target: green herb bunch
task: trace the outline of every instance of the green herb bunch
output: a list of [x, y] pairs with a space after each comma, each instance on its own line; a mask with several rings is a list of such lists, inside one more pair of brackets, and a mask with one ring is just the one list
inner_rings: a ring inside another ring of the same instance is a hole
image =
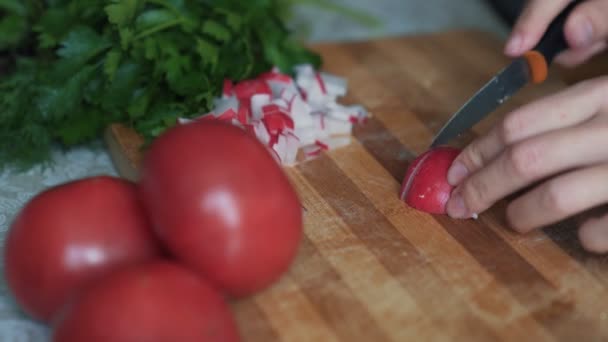
[[289, 2], [277, 0], [117, 0], [108, 1], [68, 0], [27, 1], [0, 0], [0, 48], [3, 58], [11, 63], [0, 82], [0, 165], [29, 167], [48, 158], [53, 145], [72, 146], [96, 139], [108, 124], [118, 122], [129, 124], [147, 139], [152, 139], [174, 124], [177, 117], [193, 117], [209, 111], [213, 98], [220, 94], [224, 79], [240, 80], [253, 77], [276, 66], [289, 73], [295, 64], [310, 63], [319, 68], [321, 59], [293, 37], [282, 21], [281, 14], [286, 12]]

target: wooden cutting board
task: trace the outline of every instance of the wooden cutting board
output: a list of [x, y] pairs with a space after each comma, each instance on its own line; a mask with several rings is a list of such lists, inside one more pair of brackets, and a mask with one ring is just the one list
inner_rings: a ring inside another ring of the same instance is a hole
[[[501, 53], [502, 43], [490, 35], [468, 31], [393, 38], [363, 42], [318, 45], [313, 47], [324, 55], [327, 71], [349, 78], [349, 92], [344, 103], [361, 103], [371, 110], [374, 119], [355, 129], [353, 144], [286, 170], [299, 193], [305, 209], [305, 233], [298, 256], [288, 273], [273, 287], [251, 298], [232, 303], [245, 341], [554, 341], [598, 341], [608, 339], [608, 259], [585, 253], [579, 245], [575, 229], [580, 217], [524, 236], [513, 233], [505, 224], [503, 202], [474, 220], [453, 220], [445, 216], [429, 215], [409, 208], [397, 198], [400, 184], [409, 162], [427, 149], [432, 137], [450, 114], [508, 61]], [[136, 148], [140, 140], [119, 125], [108, 129], [107, 138], [117, 165], [124, 176], [135, 179], [140, 155]], [[565, 87], [553, 76], [548, 82], [540, 86], [526, 88], [501, 109], [456, 143], [461, 146], [485, 130], [505, 112], [531, 100]]]

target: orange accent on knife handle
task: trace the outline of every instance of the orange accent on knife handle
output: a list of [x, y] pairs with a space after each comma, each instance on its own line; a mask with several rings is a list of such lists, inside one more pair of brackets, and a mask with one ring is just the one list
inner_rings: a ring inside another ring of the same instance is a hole
[[531, 75], [531, 79], [532, 83], [537, 84], [544, 82], [547, 78], [548, 74], [548, 64], [544, 56], [538, 51], [533, 50], [525, 53], [524, 56], [529, 66]]

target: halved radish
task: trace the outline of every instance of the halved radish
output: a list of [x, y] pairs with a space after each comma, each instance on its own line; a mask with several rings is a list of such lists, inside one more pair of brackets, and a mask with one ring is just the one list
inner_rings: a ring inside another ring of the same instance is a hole
[[447, 173], [449, 168], [454, 160], [459, 154], [461, 150], [451, 147], [439, 147], [430, 150], [417, 157], [410, 165], [405, 175], [400, 193], [400, 198], [411, 207], [428, 213], [437, 214], [445, 214], [447, 201], [449, 200], [453, 187], [447, 182]]

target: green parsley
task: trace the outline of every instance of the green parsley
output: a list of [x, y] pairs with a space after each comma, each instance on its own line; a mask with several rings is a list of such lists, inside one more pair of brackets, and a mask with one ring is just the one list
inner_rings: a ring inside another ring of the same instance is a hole
[[295, 1], [267, 0], [111, 0], [101, 1], [79, 0], [0, 0], [0, 59], [10, 64], [0, 82], [0, 165], [27, 168], [49, 159], [52, 146], [70, 147], [97, 139], [108, 124], [116, 122], [128, 124], [150, 141], [175, 123], [177, 117], [194, 117], [210, 110], [213, 98], [219, 95], [225, 77], [237, 81], [252, 77], [275, 66], [289, 73], [295, 64], [310, 63], [319, 68], [322, 59], [298, 41], [286, 27], [282, 18]]

